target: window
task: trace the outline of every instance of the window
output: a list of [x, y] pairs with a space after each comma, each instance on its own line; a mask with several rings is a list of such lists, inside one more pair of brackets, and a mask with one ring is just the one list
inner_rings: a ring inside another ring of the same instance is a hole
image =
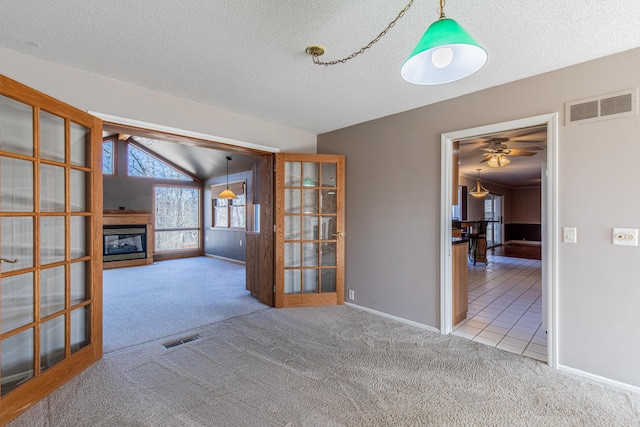
[[142, 149], [130, 143], [127, 146], [127, 172], [128, 176], [137, 177], [149, 177], [163, 179], [171, 179], [178, 180], [193, 181], [193, 178], [181, 172], [167, 163], [156, 158]]
[[161, 252], [200, 249], [200, 195], [201, 191], [199, 187], [181, 186], [167, 186], [155, 185], [154, 190], [155, 220], [155, 252]]
[[116, 141], [113, 139], [108, 139], [103, 141], [102, 168], [103, 174], [108, 175], [115, 175], [115, 155]]
[[213, 185], [211, 188], [212, 195], [213, 227], [218, 228], [235, 228], [246, 229], [246, 195], [244, 189], [244, 182], [230, 184], [229, 188], [237, 195], [237, 199], [217, 199], [216, 196], [227, 187], [224, 185]]

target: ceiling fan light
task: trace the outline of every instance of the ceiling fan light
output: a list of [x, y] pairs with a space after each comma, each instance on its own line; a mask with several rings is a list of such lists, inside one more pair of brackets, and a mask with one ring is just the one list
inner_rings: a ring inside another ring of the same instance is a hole
[[498, 159], [496, 155], [491, 155], [487, 163], [488, 166], [492, 168], [496, 168], [500, 166]]
[[501, 154], [498, 158], [498, 163], [500, 168], [501, 167], [505, 166], [510, 163], [510, 161], [506, 156], [502, 155]]
[[430, 85], [446, 83], [461, 79], [479, 70], [486, 62], [488, 57], [487, 53], [455, 20], [448, 18], [441, 18], [430, 26], [401, 68], [401, 76], [407, 81], [415, 84]]

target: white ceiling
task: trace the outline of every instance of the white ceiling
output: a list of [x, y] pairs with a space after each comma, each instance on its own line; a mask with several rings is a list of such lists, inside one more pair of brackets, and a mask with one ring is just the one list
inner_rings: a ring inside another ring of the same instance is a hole
[[324, 45], [327, 51], [322, 60], [339, 59], [359, 49], [380, 33], [405, 5], [407, 0], [315, 0], [297, 1], [275, 0], [165, 0], [105, 0], [98, 2], [83, 0], [32, 1], [1, 0], [0, 47], [5, 48], [256, 118], [317, 134], [444, 100], [471, 92], [640, 46], [640, 32], [637, 27], [640, 8], [638, 0], [579, 1], [575, 0], [469, 1], [449, 0], [444, 12], [465, 27], [489, 53], [488, 64], [477, 73], [460, 81], [439, 86], [415, 86], [402, 80], [398, 70], [429, 24], [438, 18], [436, 0], [417, 0], [402, 19], [373, 47], [349, 62], [329, 67], [316, 66], [304, 52], [306, 45], [316, 43]]

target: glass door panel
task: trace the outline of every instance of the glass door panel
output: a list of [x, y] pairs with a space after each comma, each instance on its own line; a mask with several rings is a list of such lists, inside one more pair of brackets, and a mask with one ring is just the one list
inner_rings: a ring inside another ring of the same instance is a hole
[[88, 227], [87, 218], [83, 216], [72, 216], [70, 220], [70, 254], [72, 260], [84, 257], [88, 254], [87, 241], [87, 231]]
[[287, 162], [285, 165], [285, 186], [289, 187], [296, 186], [300, 186], [302, 182], [301, 181], [302, 171], [301, 162]]
[[71, 169], [70, 174], [70, 194], [71, 212], [85, 212], [87, 209], [87, 186], [88, 180], [87, 173], [79, 170]]
[[304, 162], [304, 171], [303, 186], [310, 186], [314, 187], [318, 186], [318, 175], [319, 173], [318, 168], [318, 164], [314, 162]]
[[318, 293], [318, 269], [304, 269], [303, 272], [303, 293]]
[[44, 111], [40, 111], [40, 157], [43, 159], [51, 160], [59, 162], [65, 162], [65, 120], [62, 118]]
[[90, 326], [91, 317], [90, 306], [83, 306], [76, 309], [71, 312], [71, 329], [70, 334], [71, 340], [70, 345], [72, 354], [86, 346], [90, 343], [90, 336], [91, 331]]
[[85, 167], [90, 166], [90, 160], [88, 156], [89, 150], [86, 148], [90, 146], [91, 140], [91, 134], [90, 129], [82, 125], [72, 122], [71, 121], [70, 127], [71, 165]]
[[300, 213], [301, 207], [301, 191], [298, 189], [285, 189], [285, 213]]
[[42, 324], [40, 328], [40, 371], [43, 372], [61, 361], [65, 358], [65, 315], [60, 315]]
[[1, 181], [3, 188], [1, 199], [2, 212], [31, 212], [34, 210], [33, 185], [33, 162], [13, 158], [1, 157], [0, 162]]
[[8, 277], [2, 280], [0, 297], [3, 304], [2, 313], [0, 317], [1, 325], [1, 331], [3, 334], [33, 322], [35, 313], [34, 308], [34, 303], [35, 299], [34, 292], [33, 272], [20, 275]]
[[322, 187], [337, 187], [336, 181], [337, 177], [337, 168], [335, 163], [322, 163], [321, 167], [322, 175]]
[[49, 216], [45, 217], [41, 217], [40, 238], [40, 264], [42, 265], [64, 261], [65, 259], [65, 244], [66, 240], [65, 221], [65, 217], [61, 216]]
[[322, 270], [322, 279], [321, 284], [322, 292], [336, 292], [336, 268], [326, 268]]
[[42, 270], [40, 274], [40, 317], [46, 317], [65, 309], [66, 296], [65, 281], [65, 269], [63, 265], [57, 267]]
[[4, 96], [0, 95], [0, 135], [0, 150], [16, 154], [28, 156], [33, 156], [33, 152], [34, 148], [33, 143], [33, 107]]
[[34, 377], [34, 350], [35, 346], [34, 341], [34, 330], [33, 328], [8, 337], [2, 340], [0, 344], [0, 374], [1, 378], [0, 389], [0, 395], [3, 397], [28, 380]]
[[318, 266], [318, 258], [319, 254], [318, 249], [318, 242], [304, 242], [303, 245], [304, 262], [303, 265], [306, 266]]
[[33, 217], [15, 217], [3, 217], [0, 222], [1, 256], [4, 258], [14, 262], [5, 262], [0, 264], [0, 272], [5, 273], [34, 266], [34, 222]]
[[76, 262], [71, 264], [70, 269], [71, 282], [70, 287], [71, 305], [74, 306], [87, 300], [89, 296], [89, 280], [88, 275], [89, 271], [87, 262]]
[[65, 212], [65, 168], [46, 164], [42, 164], [40, 170], [41, 183], [40, 184], [40, 208], [42, 212]]
[[300, 218], [299, 216], [285, 216], [285, 240], [299, 240], [301, 235], [301, 231]]

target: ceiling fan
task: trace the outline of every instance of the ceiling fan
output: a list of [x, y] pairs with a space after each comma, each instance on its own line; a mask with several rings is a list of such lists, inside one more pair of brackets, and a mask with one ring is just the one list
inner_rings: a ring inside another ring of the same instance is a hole
[[[499, 139], [495, 139], [488, 141], [486, 147], [481, 148], [481, 150], [487, 152], [482, 155], [485, 157], [481, 162], [488, 162], [488, 167], [501, 167], [511, 162], [506, 156], [525, 156], [529, 157], [538, 153], [535, 152], [543, 149], [537, 146], [530, 146], [517, 149], [511, 148], [504, 143], [511, 140], [508, 138], [501, 138]], [[526, 142], [532, 143], [536, 141], [527, 141]], [[521, 142], [515, 140], [511, 142]]]

